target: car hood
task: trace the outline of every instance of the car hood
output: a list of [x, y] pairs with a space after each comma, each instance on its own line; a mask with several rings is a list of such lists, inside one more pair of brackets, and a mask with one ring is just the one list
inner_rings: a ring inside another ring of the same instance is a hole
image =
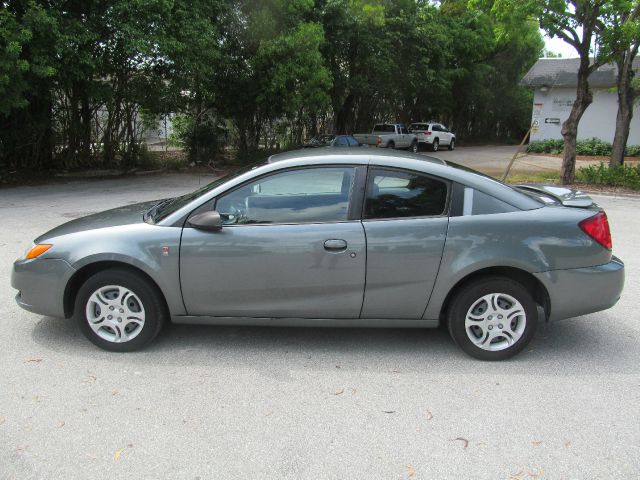
[[40, 243], [47, 239], [60, 236], [84, 231], [109, 227], [143, 223], [143, 214], [147, 211], [154, 205], [158, 203], [158, 200], [154, 200], [120, 207], [93, 214], [69, 221], [47, 232], [36, 239], [34, 243]]

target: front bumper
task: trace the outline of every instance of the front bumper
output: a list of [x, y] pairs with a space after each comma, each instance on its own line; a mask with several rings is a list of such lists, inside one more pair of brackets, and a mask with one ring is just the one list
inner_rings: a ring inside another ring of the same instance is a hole
[[592, 267], [542, 272], [533, 274], [545, 285], [550, 298], [550, 305], [549, 320], [556, 320], [583, 315], [604, 310], [614, 306], [620, 298], [624, 285], [624, 264], [621, 260], [614, 256], [610, 262], [606, 264]]
[[11, 281], [12, 287], [18, 290], [16, 301], [20, 307], [28, 311], [42, 315], [57, 317], [64, 317], [64, 291], [69, 280], [76, 270], [67, 262], [61, 259], [43, 259], [38, 258], [31, 260], [17, 260], [13, 266]]

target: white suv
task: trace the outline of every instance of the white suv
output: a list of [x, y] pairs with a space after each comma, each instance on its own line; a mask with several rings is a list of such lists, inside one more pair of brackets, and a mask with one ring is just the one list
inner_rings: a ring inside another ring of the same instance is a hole
[[412, 123], [409, 127], [409, 131], [416, 135], [419, 144], [424, 144], [431, 148], [434, 151], [438, 151], [441, 146], [448, 146], [448, 150], [453, 150], [455, 147], [456, 138], [454, 133], [450, 132], [444, 125], [437, 123]]

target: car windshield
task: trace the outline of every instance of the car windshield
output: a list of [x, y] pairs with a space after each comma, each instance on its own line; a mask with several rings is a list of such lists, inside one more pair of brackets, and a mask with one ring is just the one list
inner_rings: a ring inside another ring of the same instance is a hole
[[180, 196], [163, 200], [152, 207], [145, 213], [143, 218], [145, 222], [155, 224], [162, 220], [197, 198], [230, 180], [267, 163], [265, 160], [239, 168], [226, 175], [221, 177], [206, 185], [190, 193]]

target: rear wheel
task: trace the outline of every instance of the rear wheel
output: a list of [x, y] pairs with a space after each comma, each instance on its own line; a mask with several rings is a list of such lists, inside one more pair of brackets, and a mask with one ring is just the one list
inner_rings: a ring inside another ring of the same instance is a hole
[[432, 144], [432, 151], [437, 152], [439, 149], [439, 140], [437, 139], [435, 139]]
[[389, 143], [388, 141], [387, 148], [391, 149], [395, 149], [395, 145], [393, 141], [390, 141]]
[[410, 151], [414, 153], [417, 153], [418, 151], [418, 143], [417, 141], [413, 141], [410, 147]]
[[447, 318], [449, 331], [454, 340], [467, 354], [482, 360], [501, 360], [509, 358], [523, 350], [531, 340], [537, 327], [537, 307], [531, 295], [521, 284], [506, 277], [484, 277], [465, 286], [456, 295], [447, 314]]
[[121, 269], [109, 269], [97, 273], [89, 278], [80, 288], [75, 303], [75, 316], [81, 331], [92, 343], [106, 350], [122, 352], [138, 350], [149, 344], [159, 332], [167, 316], [163, 299], [157, 288], [142, 276], [130, 271]]
[[450, 143], [449, 144], [448, 148], [450, 151], [455, 149], [455, 139], [451, 139]]

